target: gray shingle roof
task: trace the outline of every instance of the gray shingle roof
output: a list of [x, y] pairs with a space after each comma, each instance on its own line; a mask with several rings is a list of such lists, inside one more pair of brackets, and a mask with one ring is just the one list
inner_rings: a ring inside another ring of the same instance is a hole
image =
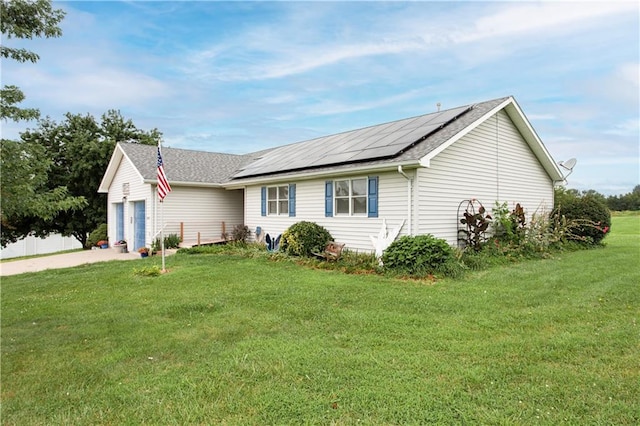
[[[253, 159], [254, 154], [242, 155], [216, 153], [200, 151], [163, 147], [162, 153], [165, 171], [170, 183], [187, 183], [220, 184], [229, 180], [237, 170]], [[142, 175], [144, 180], [156, 180], [157, 155], [156, 146], [126, 143], [119, 144], [127, 156]]]

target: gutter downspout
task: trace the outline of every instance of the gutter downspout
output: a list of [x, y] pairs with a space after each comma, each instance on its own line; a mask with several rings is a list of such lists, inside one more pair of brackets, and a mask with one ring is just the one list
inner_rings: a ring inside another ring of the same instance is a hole
[[397, 171], [407, 180], [407, 194], [408, 204], [407, 208], [408, 216], [408, 235], [413, 237], [412, 224], [412, 218], [413, 214], [412, 209], [412, 187], [413, 179], [408, 176], [403, 170], [402, 165], [398, 165]]

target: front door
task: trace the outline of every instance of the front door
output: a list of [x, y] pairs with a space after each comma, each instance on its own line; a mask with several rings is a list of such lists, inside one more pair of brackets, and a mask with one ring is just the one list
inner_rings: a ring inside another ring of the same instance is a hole
[[145, 246], [145, 234], [146, 230], [145, 221], [146, 217], [145, 206], [145, 201], [135, 201], [134, 204], [134, 242], [135, 244], [133, 249], [136, 250], [140, 248]]

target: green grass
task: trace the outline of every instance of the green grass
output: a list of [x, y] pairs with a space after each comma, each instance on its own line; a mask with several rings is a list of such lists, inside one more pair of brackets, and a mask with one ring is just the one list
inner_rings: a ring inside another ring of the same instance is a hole
[[167, 258], [169, 273], [154, 277], [134, 272], [159, 261], [153, 258], [131, 262], [114, 262], [2, 278], [2, 424], [424, 424], [638, 424], [640, 420], [640, 267], [640, 216], [616, 216], [605, 248], [563, 253], [551, 259], [516, 263], [474, 273], [461, 280], [405, 281], [374, 275], [350, 275], [306, 268], [291, 262], [227, 255], [177, 255]]

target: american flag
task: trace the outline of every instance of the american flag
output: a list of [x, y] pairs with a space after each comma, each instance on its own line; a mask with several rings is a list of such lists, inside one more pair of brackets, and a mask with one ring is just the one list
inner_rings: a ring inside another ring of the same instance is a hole
[[157, 188], [159, 199], [161, 202], [171, 190], [171, 188], [166, 176], [164, 169], [160, 147], [158, 144], [157, 153]]

